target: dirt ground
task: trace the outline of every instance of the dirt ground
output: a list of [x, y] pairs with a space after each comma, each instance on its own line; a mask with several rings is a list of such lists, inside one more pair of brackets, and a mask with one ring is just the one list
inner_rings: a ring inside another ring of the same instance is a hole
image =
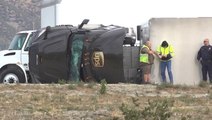
[[148, 85], [124, 84], [108, 84], [104, 89], [104, 94], [99, 91], [102, 90], [102, 85], [93, 83], [83, 84], [85, 83], [79, 83], [77, 84], [34, 84], [0, 85], [0, 119], [5, 120], [51, 120], [124, 120], [124, 116], [120, 108], [122, 104], [129, 105], [133, 105], [133, 99], [136, 98], [139, 105], [139, 109], [143, 109], [148, 105], [148, 101], [155, 100], [159, 100], [168, 99], [174, 101], [173, 105], [171, 109], [172, 114], [170, 118], [172, 120], [190, 119], [191, 120], [208, 120], [212, 118], [212, 85], [207, 85], [199, 87], [176, 86]]

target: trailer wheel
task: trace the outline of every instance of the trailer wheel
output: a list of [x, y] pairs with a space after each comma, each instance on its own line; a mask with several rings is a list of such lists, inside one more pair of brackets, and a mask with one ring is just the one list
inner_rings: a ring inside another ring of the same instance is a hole
[[15, 83], [25, 83], [25, 78], [24, 74], [19, 68], [15, 67], [11, 66], [13, 67], [8, 67], [1, 72], [0, 75], [0, 83], [8, 84]]

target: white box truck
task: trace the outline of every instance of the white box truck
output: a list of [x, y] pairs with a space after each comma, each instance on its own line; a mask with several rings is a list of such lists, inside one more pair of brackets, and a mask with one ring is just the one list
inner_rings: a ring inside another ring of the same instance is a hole
[[31, 31], [23, 31], [19, 32], [16, 34], [11, 42], [9, 47], [8, 50], [6, 50], [0, 51], [0, 83], [26, 83], [30, 82], [29, 79], [30, 79], [28, 61], [28, 47], [29, 41], [32, 37], [34, 32], [36, 31], [32, 30], [29, 30]]

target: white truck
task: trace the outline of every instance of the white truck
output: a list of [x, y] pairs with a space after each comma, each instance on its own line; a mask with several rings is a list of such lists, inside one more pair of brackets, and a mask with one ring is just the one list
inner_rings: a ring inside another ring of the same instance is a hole
[[19, 32], [16, 34], [11, 42], [9, 47], [8, 50], [6, 50], [0, 51], [0, 83], [26, 83], [30, 82], [29, 68], [28, 63], [28, 47], [29, 41], [32, 37], [34, 32], [36, 32], [33, 30], [29, 30], [31, 31], [23, 31]]

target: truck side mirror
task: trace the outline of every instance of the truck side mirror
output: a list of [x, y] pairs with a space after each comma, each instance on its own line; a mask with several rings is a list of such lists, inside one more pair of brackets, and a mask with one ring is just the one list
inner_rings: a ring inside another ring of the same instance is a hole
[[141, 31], [142, 33], [141, 27], [139, 24], [137, 27], [137, 40], [141, 41]]
[[51, 28], [52, 27], [48, 26], [47, 25], [46, 30], [44, 34], [44, 39], [45, 41], [48, 37], [48, 32], [49, 32]]
[[88, 23], [89, 21], [89, 19], [84, 19], [81, 24], [80, 24], [78, 28], [80, 29], [84, 26], [83, 25]]

